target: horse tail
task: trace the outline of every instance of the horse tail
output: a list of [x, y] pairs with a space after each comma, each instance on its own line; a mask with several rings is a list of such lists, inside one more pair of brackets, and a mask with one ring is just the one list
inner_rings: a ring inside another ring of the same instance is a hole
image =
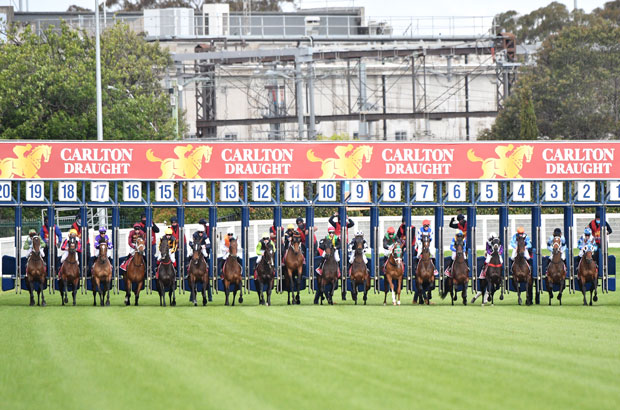
[[312, 162], [322, 162], [322, 159], [318, 158], [314, 153], [312, 150], [308, 150], [307, 155], [308, 160]]
[[476, 156], [473, 150], [474, 149], [469, 149], [467, 153], [467, 158], [472, 162], [480, 162], [484, 161], [483, 158]]
[[147, 160], [151, 162], [163, 162], [163, 160], [159, 158], [154, 155], [152, 149], [148, 149], [146, 153]]

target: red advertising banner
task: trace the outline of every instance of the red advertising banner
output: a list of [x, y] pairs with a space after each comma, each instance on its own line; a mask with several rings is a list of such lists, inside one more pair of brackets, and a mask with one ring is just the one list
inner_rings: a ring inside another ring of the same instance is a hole
[[240, 181], [273, 180], [363, 179], [368, 180], [472, 180], [515, 179], [538, 180], [597, 180], [620, 179], [620, 161], [615, 161], [615, 150], [620, 148], [620, 142], [505, 142], [449, 143], [315, 142], [311, 143], [281, 142], [276, 143], [254, 142], [241, 143], [205, 142], [106, 142], [0, 141], [0, 179], [91, 180], [232, 180]]

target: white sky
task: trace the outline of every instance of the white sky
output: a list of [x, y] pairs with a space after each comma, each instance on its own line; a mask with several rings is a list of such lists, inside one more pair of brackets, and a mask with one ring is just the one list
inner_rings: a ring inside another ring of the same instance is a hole
[[[296, 5], [301, 1], [303, 8], [314, 7], [355, 5], [366, 7], [366, 16], [396, 16], [400, 17], [421, 16], [492, 16], [500, 12], [514, 10], [524, 14], [550, 3], [554, 0], [470, 0], [466, 1], [452, 0], [345, 0], [338, 1], [330, 0], [296, 0]], [[25, 9], [28, 2], [29, 11], [64, 11], [73, 4], [93, 10], [96, 0], [22, 0]], [[594, 8], [603, 6], [609, 0], [557, 0], [566, 5], [571, 11], [576, 1], [578, 6], [587, 12], [591, 12]], [[21, 0], [0, 0], [0, 5], [12, 5], [18, 8]]]

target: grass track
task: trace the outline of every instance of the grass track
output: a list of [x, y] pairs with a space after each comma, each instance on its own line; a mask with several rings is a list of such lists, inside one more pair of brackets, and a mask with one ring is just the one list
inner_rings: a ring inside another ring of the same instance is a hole
[[[223, 294], [214, 295], [215, 302], [205, 307], [189, 307], [187, 294], [178, 297], [179, 307], [161, 309], [155, 296], [142, 296], [140, 307], [123, 307], [121, 296], [113, 296], [111, 308], [91, 307], [92, 296], [78, 295], [78, 307], [59, 307], [59, 294], [48, 295], [48, 308], [29, 307], [27, 294], [0, 294], [0, 332], [3, 342], [0, 352], [0, 407], [8, 409], [29, 408], [133, 408], [329, 408], [498, 408], [617, 408], [620, 397], [620, 305], [617, 294], [601, 295], [596, 307], [580, 307], [581, 295], [565, 295], [565, 306], [547, 306], [547, 295], [541, 297], [542, 306], [516, 306], [514, 293], [494, 307], [450, 306], [435, 295], [436, 306], [411, 306], [411, 295], [404, 295], [404, 306], [382, 306], [382, 295], [371, 295], [369, 306], [352, 306], [350, 299], [335, 306], [311, 306], [311, 295], [302, 293], [302, 306], [287, 306], [284, 296], [275, 295], [273, 307], [258, 307], [255, 293], [246, 296], [243, 306], [223, 307]], [[36, 388], [27, 386], [27, 381], [33, 381]]]

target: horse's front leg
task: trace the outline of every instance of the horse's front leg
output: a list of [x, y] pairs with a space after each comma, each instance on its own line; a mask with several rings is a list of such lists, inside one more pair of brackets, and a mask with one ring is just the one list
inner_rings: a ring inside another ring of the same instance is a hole
[[264, 304], [263, 295], [263, 284], [261, 280], [257, 278], [257, 279], [255, 282], [258, 299], [259, 301], [259, 305], [263, 305]]
[[107, 289], [107, 283], [105, 282], [101, 282], [100, 287], [99, 296], [100, 294], [100, 306], [105, 306], [105, 296]]
[[137, 284], [137, 288], [135, 294], [135, 306], [138, 306], [139, 297], [142, 287], [143, 289], [144, 284], [144, 280], [140, 280]]
[[77, 290], [79, 279], [75, 279], [77, 280], [74, 280], [72, 293], [73, 305], [74, 307], [76, 304], [76, 300]]
[[229, 306], [229, 295], [230, 291], [229, 287], [230, 283], [226, 280], [224, 280], [225, 301], [225, 306]]
[[[107, 289], [106, 301], [105, 305], [108, 306], [110, 306], [110, 296], [112, 285], [112, 280], [111, 278], [107, 280], [107, 285], [106, 289]], [[74, 299], [75, 297], [75, 291], [74, 293]]]
[[394, 287], [393, 280], [390, 275], [389, 280], [389, 285], [392, 298], [392, 301], [394, 306], [396, 305], [396, 301]]
[[[130, 299], [132, 286], [132, 282], [128, 279], [125, 279], [126, 289], [125, 301], [125, 305], [128, 306], [130, 305]], [[124, 275], [127, 277], [128, 276], [128, 272]]]
[[65, 278], [62, 280], [64, 287], [64, 292], [60, 293], [63, 294], [64, 294], [63, 300], [63, 304], [64, 306], [67, 302], [68, 304], [68, 280], [69, 279]]
[[[356, 305], [357, 305], [358, 289], [358, 283], [351, 277], [350, 276], [351, 290], [351, 297], [355, 304]], [[345, 287], [346, 289], [346, 284]]]
[[[291, 303], [291, 293], [293, 290], [293, 281], [292, 272], [287, 266], [288, 291], [288, 297], [287, 304], [290, 305]], [[295, 301], [293, 297], [293, 305]]]
[[521, 305], [522, 305], [521, 291], [520, 288], [520, 282], [519, 282], [513, 277], [513, 284], [518, 294], [518, 304]]
[[402, 284], [402, 275], [398, 280], [397, 297], [397, 305], [400, 305], [401, 303], [400, 296], [401, 298]]
[[466, 281], [463, 285], [462, 295], [462, 299], [463, 305], [467, 305], [467, 299], [466, 292], [468, 288], [468, 281]]
[[300, 292], [302, 276], [302, 269], [300, 266], [297, 273], [296, 283], [297, 287], [297, 294], [295, 299], [295, 303], [298, 304], [300, 304]]
[[34, 287], [32, 281], [31, 281], [29, 276], [27, 276], [26, 279], [26, 284], [28, 288], [30, 295], [30, 301], [29, 305], [32, 306], [36, 305], [35, 304], [34, 298], [33, 287]]
[[45, 308], [46, 304], [44, 293], [45, 278], [41, 278], [43, 279], [40, 282], [40, 289], [39, 293], [41, 297], [41, 306]]

